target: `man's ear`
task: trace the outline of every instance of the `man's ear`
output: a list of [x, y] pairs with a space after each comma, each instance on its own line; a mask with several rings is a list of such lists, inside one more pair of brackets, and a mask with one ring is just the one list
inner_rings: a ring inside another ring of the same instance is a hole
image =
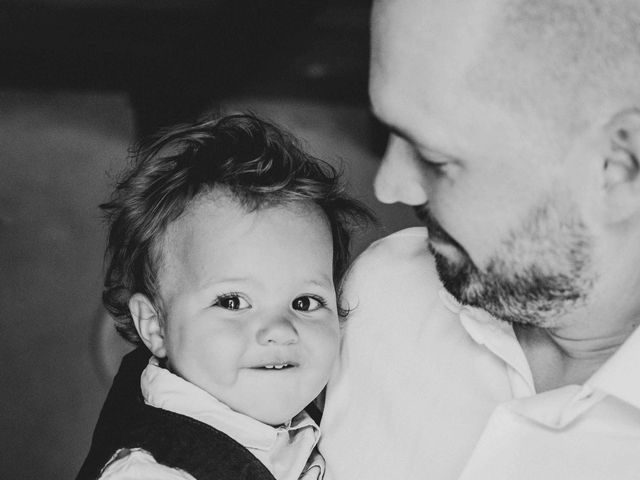
[[164, 328], [160, 317], [156, 309], [153, 304], [146, 295], [136, 293], [129, 299], [129, 309], [139, 336], [147, 347], [156, 357], [161, 358], [166, 357], [166, 350], [164, 332]]
[[610, 222], [624, 221], [640, 212], [640, 109], [633, 108], [619, 112], [613, 117], [607, 125], [605, 131], [608, 143], [604, 160], [604, 183], [607, 208], [607, 216]]

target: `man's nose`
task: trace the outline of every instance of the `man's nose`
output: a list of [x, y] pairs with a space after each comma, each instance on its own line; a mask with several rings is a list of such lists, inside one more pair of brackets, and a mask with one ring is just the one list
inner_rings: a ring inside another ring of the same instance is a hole
[[260, 345], [287, 345], [297, 343], [299, 337], [297, 329], [291, 320], [285, 316], [280, 316], [272, 318], [266, 319], [257, 333], [257, 340]]
[[427, 203], [427, 192], [423, 185], [424, 179], [424, 174], [414, 149], [406, 140], [392, 134], [389, 139], [388, 145], [374, 181], [374, 189], [377, 199], [383, 203], [392, 203], [399, 202], [414, 206]]

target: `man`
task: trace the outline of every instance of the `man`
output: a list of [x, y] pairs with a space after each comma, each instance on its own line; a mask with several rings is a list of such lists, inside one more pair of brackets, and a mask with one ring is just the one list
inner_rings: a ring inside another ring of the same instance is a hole
[[640, 3], [635, 0], [381, 0], [374, 3], [370, 91], [374, 112], [393, 132], [374, 185], [380, 201], [412, 204], [428, 228], [399, 232], [373, 245], [356, 263], [347, 279], [344, 296], [353, 312], [346, 321], [339, 373], [328, 387], [321, 449], [328, 463], [328, 480], [377, 479], [640, 479], [640, 307]]

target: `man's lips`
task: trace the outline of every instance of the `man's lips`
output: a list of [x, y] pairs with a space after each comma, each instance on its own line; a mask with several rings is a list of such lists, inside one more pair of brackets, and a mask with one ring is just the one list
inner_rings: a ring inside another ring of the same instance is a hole
[[428, 231], [428, 242], [432, 249], [441, 251], [454, 252], [458, 255], [464, 255], [466, 252], [462, 246], [445, 230], [430, 212], [426, 205], [413, 207], [418, 218], [423, 221]]
[[437, 250], [451, 252], [460, 252], [460, 249], [456, 243], [452, 242], [445, 238], [437, 237], [438, 236], [432, 237], [428, 237], [428, 242], [431, 247]]
[[436, 239], [429, 238], [428, 241], [429, 248], [432, 254], [446, 257], [450, 261], [463, 261], [465, 257], [462, 251], [454, 244], [446, 240], [435, 238]]

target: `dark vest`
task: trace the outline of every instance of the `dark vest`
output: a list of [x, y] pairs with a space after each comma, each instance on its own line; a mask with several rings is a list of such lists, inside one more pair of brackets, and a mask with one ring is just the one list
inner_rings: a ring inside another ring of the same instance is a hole
[[184, 470], [199, 480], [275, 480], [266, 467], [244, 447], [225, 434], [203, 423], [186, 416], [149, 406], [144, 403], [140, 388], [140, 376], [147, 364], [151, 354], [146, 348], [140, 347], [124, 357], [101, 412], [94, 432], [90, 451], [77, 476], [77, 480], [92, 480], [98, 477], [101, 470], [117, 450], [124, 448], [141, 448], [151, 453], [156, 461], [167, 466]]

